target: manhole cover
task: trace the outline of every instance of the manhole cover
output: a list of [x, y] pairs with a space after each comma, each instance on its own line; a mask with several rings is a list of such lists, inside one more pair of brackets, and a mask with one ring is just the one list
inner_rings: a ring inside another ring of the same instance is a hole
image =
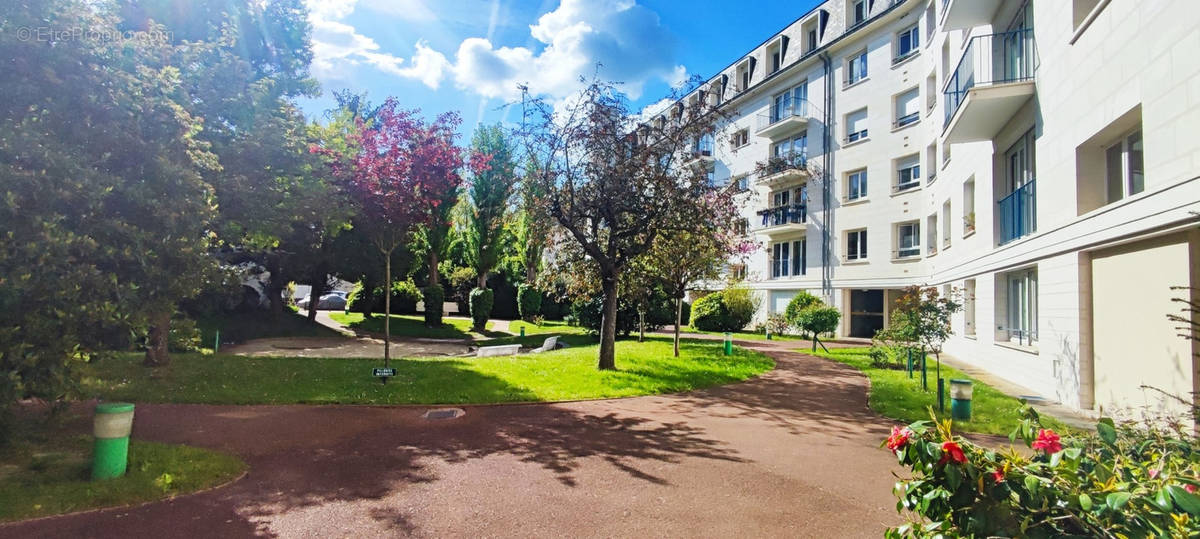
[[460, 408], [447, 408], [445, 409], [436, 409], [427, 411], [422, 417], [428, 420], [445, 420], [458, 418], [466, 413]]

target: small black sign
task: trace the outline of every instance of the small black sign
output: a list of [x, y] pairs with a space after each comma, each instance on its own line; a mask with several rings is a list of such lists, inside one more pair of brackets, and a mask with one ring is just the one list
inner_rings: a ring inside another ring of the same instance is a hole
[[396, 374], [396, 368], [373, 368], [373, 376], [378, 377], [394, 377]]

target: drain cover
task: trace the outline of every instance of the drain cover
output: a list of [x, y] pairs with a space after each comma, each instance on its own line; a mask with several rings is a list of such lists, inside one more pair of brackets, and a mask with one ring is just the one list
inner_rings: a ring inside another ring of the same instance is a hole
[[460, 408], [445, 408], [443, 409], [436, 409], [427, 411], [422, 417], [428, 420], [445, 420], [458, 418], [466, 413]]

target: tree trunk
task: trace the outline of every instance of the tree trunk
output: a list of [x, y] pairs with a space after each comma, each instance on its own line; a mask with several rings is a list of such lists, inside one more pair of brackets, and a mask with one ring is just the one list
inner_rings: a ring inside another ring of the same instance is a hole
[[320, 299], [325, 293], [327, 288], [327, 278], [323, 273], [319, 278], [315, 276], [311, 279], [310, 285], [309, 304], [307, 310], [307, 317], [309, 321], [314, 322], [316, 317]]
[[487, 280], [489, 272], [485, 271], [480, 271], [478, 276], [478, 280], [477, 284], [478, 288], [487, 288]]
[[638, 342], [644, 342], [645, 332], [645, 313], [644, 308], [639, 310], [639, 335]]
[[429, 284], [431, 286], [438, 286], [440, 283], [438, 268], [438, 254], [435, 250], [431, 249], [428, 255], [428, 262]]
[[680, 356], [680, 338], [682, 309], [683, 297], [676, 297], [676, 313], [674, 329], [673, 349], [675, 358]]
[[391, 256], [392, 252], [390, 250], [385, 253], [385, 280], [386, 284], [385, 293], [385, 309], [384, 332], [384, 340], [385, 344], [384, 355], [385, 368], [389, 366], [390, 360], [390, 302], [392, 286], [391, 277]]
[[618, 299], [617, 292], [618, 276], [614, 273], [602, 277], [603, 298], [603, 308], [598, 365], [599, 370], [615, 370], [615, 342], [617, 307]]
[[143, 365], [150, 367], [167, 366], [170, 361], [168, 350], [168, 340], [170, 325], [171, 311], [164, 312], [152, 315], [148, 335], [148, 340]]
[[284, 301], [282, 297], [282, 292], [286, 284], [280, 264], [279, 255], [275, 254], [269, 254], [266, 259], [266, 268], [270, 276], [265, 288], [265, 292], [268, 296], [270, 311], [273, 315], [282, 315], [285, 310]]

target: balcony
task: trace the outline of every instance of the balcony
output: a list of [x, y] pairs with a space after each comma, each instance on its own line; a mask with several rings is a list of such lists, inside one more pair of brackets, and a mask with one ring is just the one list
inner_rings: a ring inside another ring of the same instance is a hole
[[999, 201], [999, 243], [1002, 245], [1030, 234], [1036, 231], [1036, 198], [1035, 181], [1031, 180], [1020, 187]]
[[948, 143], [957, 143], [990, 140], [1035, 93], [1035, 74], [1038, 64], [1033, 29], [1022, 29], [1003, 33], [979, 36], [972, 38], [954, 72], [948, 80], [943, 92], [945, 97], [945, 138]]
[[958, 30], [967, 29], [977, 26], [990, 23], [1003, 0], [942, 0], [943, 25], [946, 30]]
[[804, 129], [808, 124], [810, 107], [808, 101], [803, 99], [793, 99], [789, 98], [771, 104], [769, 111], [758, 115], [756, 134], [774, 140], [784, 137]]
[[760, 219], [759, 226], [755, 228], [756, 233], [770, 236], [792, 232], [805, 231], [806, 227], [807, 209], [806, 204], [794, 204], [766, 209], [756, 212]]
[[716, 160], [713, 154], [713, 149], [714, 145], [711, 137], [705, 137], [695, 142], [687, 151], [684, 164], [688, 166], [707, 165]]
[[771, 157], [767, 160], [756, 164], [754, 174], [754, 181], [755, 185], [774, 188], [788, 184], [807, 180], [809, 176], [806, 153], [802, 153], [791, 153]]

